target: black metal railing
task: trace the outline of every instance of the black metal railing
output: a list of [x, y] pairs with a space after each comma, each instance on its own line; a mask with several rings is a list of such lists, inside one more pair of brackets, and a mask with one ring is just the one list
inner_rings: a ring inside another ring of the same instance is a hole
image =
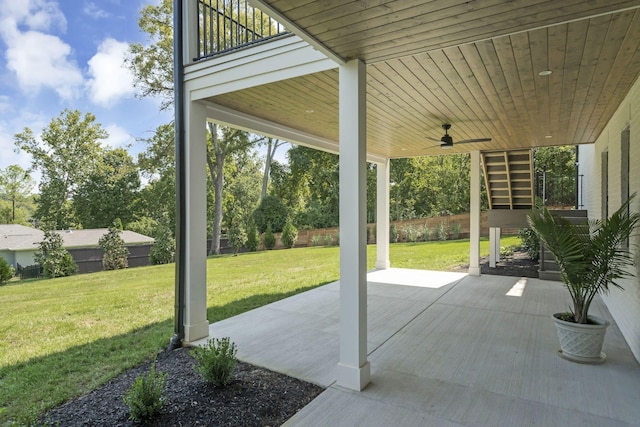
[[198, 55], [194, 60], [204, 59], [215, 55], [289, 33], [280, 23], [279, 23], [261, 11], [249, 5], [246, 0], [198, 0], [198, 32], [197, 47]]
[[578, 175], [578, 185], [576, 185], [576, 176], [566, 176], [554, 175], [547, 173], [538, 173], [536, 176], [536, 196], [540, 197], [544, 205], [549, 206], [574, 206], [577, 208], [582, 208], [582, 187], [583, 175]]

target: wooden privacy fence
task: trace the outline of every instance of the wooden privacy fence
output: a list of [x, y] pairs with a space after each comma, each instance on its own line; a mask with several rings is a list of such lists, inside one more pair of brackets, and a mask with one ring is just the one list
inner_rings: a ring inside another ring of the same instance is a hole
[[[390, 240], [400, 242], [434, 240], [442, 240], [442, 234], [446, 232], [446, 239], [469, 238], [469, 227], [470, 213], [454, 215], [413, 219], [390, 222]], [[295, 247], [326, 246], [339, 244], [339, 227], [328, 228], [299, 231]], [[368, 244], [376, 244], [376, 223], [367, 224]], [[487, 224], [487, 213], [482, 211], [480, 234], [485, 237], [489, 235], [489, 228]], [[276, 240], [275, 250], [284, 248], [281, 239], [281, 233], [274, 233]], [[502, 229], [502, 234], [516, 234], [518, 229]], [[397, 241], [393, 235], [394, 227], [397, 234]], [[426, 230], [430, 234], [426, 238]]]

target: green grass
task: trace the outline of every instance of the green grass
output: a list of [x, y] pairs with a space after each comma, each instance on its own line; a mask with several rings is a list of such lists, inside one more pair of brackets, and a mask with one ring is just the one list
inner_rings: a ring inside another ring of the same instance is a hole
[[[173, 333], [174, 285], [174, 264], [72, 276], [74, 277], [14, 283], [0, 288], [3, 311], [0, 320], [0, 331], [3, 341], [0, 350], [0, 425], [10, 424], [14, 419], [24, 423], [48, 409], [97, 387], [127, 369], [150, 359], [167, 344]], [[339, 250], [335, 247], [313, 247], [297, 249], [214, 257], [207, 261], [208, 321], [214, 322], [335, 280], [339, 277]], [[402, 244], [392, 244], [390, 250], [392, 266], [397, 267], [444, 270], [468, 262], [468, 240]], [[368, 246], [368, 268], [374, 268], [376, 254], [375, 246]], [[517, 236], [502, 239], [502, 245], [518, 244]], [[488, 254], [488, 241], [482, 240], [481, 253]]]

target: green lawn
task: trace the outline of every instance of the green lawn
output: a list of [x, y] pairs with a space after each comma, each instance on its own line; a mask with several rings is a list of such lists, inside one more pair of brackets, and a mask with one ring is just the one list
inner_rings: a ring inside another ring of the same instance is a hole
[[[12, 420], [26, 420], [73, 397], [90, 391], [123, 371], [148, 359], [167, 345], [173, 333], [174, 283], [174, 264], [73, 276], [69, 278], [20, 282], [0, 287], [0, 298], [3, 310], [0, 320], [0, 330], [3, 341], [0, 350], [0, 425], [10, 424]], [[273, 251], [210, 258], [207, 263], [208, 303], [208, 318], [211, 323], [335, 280], [339, 274], [339, 251], [337, 247], [314, 247], [289, 250]], [[467, 263], [469, 251], [468, 240], [441, 242], [391, 244], [391, 262], [394, 267], [446, 270], [453, 266]], [[368, 246], [368, 268], [374, 268], [376, 253], [375, 246]], [[519, 244], [518, 237], [502, 238], [503, 246]], [[480, 253], [488, 255], [488, 241], [482, 240]]]

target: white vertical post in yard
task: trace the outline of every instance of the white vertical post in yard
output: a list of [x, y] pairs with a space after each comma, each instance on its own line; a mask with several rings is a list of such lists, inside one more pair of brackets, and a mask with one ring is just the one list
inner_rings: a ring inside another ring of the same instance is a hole
[[480, 276], [480, 267], [479, 263], [480, 259], [480, 180], [480, 152], [476, 150], [470, 153], [471, 157], [470, 196], [470, 252], [469, 275], [476, 276]]
[[490, 268], [496, 268], [496, 263], [500, 261], [500, 247], [501, 227], [489, 227], [490, 249]]
[[377, 173], [377, 194], [376, 201], [377, 205], [376, 218], [376, 240], [377, 252], [376, 269], [386, 269], [390, 268], [389, 248], [389, 227], [390, 207], [389, 203], [390, 197], [390, 159], [383, 163], [376, 163]]
[[207, 319], [206, 274], [206, 185], [207, 181], [206, 170], [206, 145], [207, 141], [206, 126], [207, 115], [205, 106], [194, 102], [187, 101], [185, 111], [185, 161], [186, 169], [185, 173], [186, 189], [184, 196], [186, 205], [186, 214], [183, 220], [186, 221], [185, 248], [185, 253], [181, 260], [185, 265], [185, 284], [184, 341], [188, 343], [208, 336], [209, 330], [209, 324]]
[[366, 73], [365, 64], [359, 60], [352, 60], [340, 66], [339, 75], [339, 174], [340, 270], [340, 356], [337, 372], [337, 384], [346, 388], [359, 391], [367, 385], [370, 379], [370, 366], [367, 360], [367, 293], [366, 270], [366, 95]]

